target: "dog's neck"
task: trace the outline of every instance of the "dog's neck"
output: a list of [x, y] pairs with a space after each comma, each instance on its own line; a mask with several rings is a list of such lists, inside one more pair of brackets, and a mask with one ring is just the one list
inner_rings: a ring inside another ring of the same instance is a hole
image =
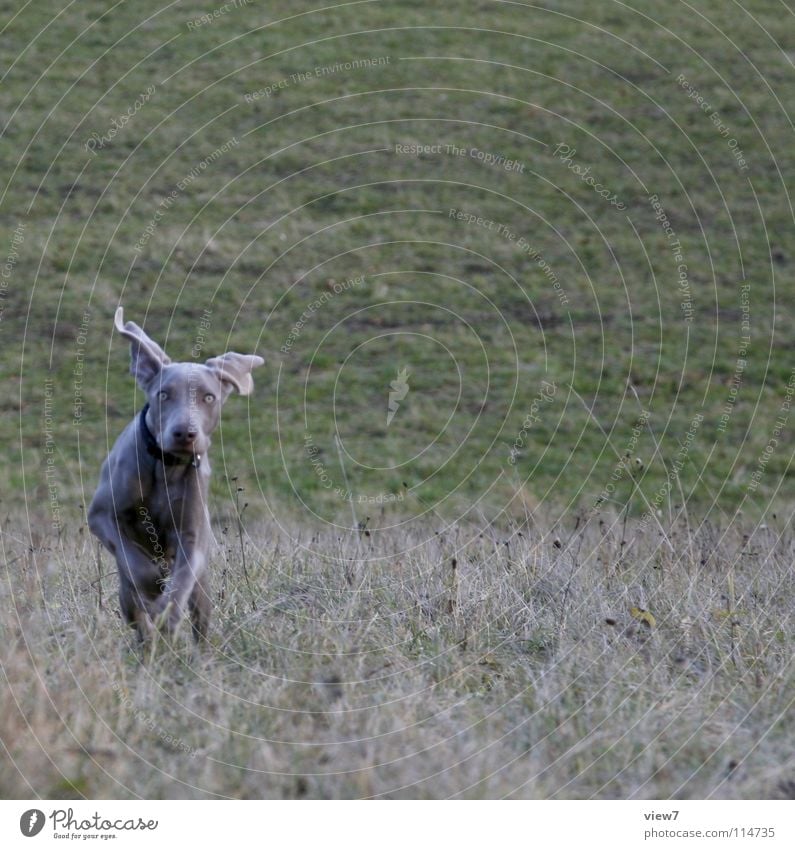
[[162, 449], [151, 432], [146, 422], [146, 416], [149, 409], [149, 404], [147, 403], [142, 410], [139, 417], [139, 428], [147, 453], [156, 460], [160, 461], [165, 466], [191, 466], [197, 470], [200, 466], [203, 455], [197, 454], [186, 457], [167, 452]]

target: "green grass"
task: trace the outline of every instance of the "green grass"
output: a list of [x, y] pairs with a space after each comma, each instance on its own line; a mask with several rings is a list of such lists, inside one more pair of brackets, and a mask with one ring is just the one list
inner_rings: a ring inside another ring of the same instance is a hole
[[[773, 2], [749, 2], [748, 13], [708, 1], [695, 17], [678, 6], [569, 3], [562, 11], [507, 4], [357, 3], [309, 13], [313, 4], [251, 4], [189, 30], [187, 10], [140, 3], [112, 7], [89, 1], [53, 20], [48, 9], [27, 7], [2, 30], [6, 75], [0, 93], [4, 179], [0, 216], [7, 238], [21, 220], [25, 234], [6, 292], [1, 332], [3, 366], [16, 378], [1, 411], [20, 438], [5, 440], [1, 457], [10, 486], [33, 493], [43, 471], [41, 420], [45, 377], [51, 376], [60, 501], [85, 501], [108, 445], [137, 407], [120, 339], [109, 345], [112, 314], [118, 302], [177, 358], [189, 357], [203, 309], [213, 310], [205, 352], [257, 348], [270, 359], [248, 409], [237, 401], [223, 422], [224, 461], [274, 503], [303, 503], [331, 518], [346, 510], [334, 488], [373, 498], [403, 488], [449, 515], [477, 505], [488, 515], [521, 514], [518, 500], [589, 507], [607, 484], [643, 405], [652, 414], [634, 452], [645, 461], [639, 488], [651, 501], [696, 414], [706, 417], [680, 471], [681, 493], [693, 510], [728, 517], [737, 506], [757, 515], [792, 474], [786, 439], [774, 450], [756, 491], [747, 489], [780, 410], [795, 341], [785, 314], [792, 295], [791, 212], [785, 179], [793, 172], [790, 120], [783, 108], [793, 97], [789, 18]], [[748, 362], [725, 429], [718, 429], [739, 354], [742, 279], [751, 284]], [[692, 320], [686, 322], [677, 290], [677, 261], [648, 199], [659, 195], [687, 262]], [[306, 307], [332, 284], [362, 275], [364, 282], [333, 297], [310, 317], [287, 354], [279, 350]], [[527, 433], [515, 467], [505, 461], [544, 379], [560, 388]], [[749, 163], [743, 172], [717, 127], [676, 80], [680, 73], [717, 112]], [[72, 423], [79, 327], [87, 314], [81, 424]], [[388, 385], [402, 366], [410, 370], [410, 393], [387, 428]], [[87, 152], [86, 141], [105, 134], [152, 84], [153, 94], [103, 148]], [[211, 160], [165, 209], [139, 253], [134, 249], [170, 191], [208, 156]], [[303, 448], [307, 431], [322, 452], [334, 487], [322, 488]], [[455, 145], [467, 154], [398, 155], [395, 144]], [[302, 79], [292, 75], [370, 57], [389, 62]], [[450, 218], [451, 207], [505, 226], [516, 238]], [[516, 159], [523, 173], [486, 165], [468, 155], [474, 149]], [[607, 203], [566, 164], [587, 169], [626, 209]], [[559, 288], [516, 242], [524, 237], [553, 272]], [[614, 494], [619, 507], [635, 485], [624, 475]], [[552, 154], [560, 142], [577, 151], [568, 164]], [[348, 451], [344, 482], [334, 435]], [[282, 80], [272, 97], [244, 98]], [[232, 139], [229, 151], [212, 159], [212, 151]]]
[[[300, 796], [755, 797], [791, 793], [791, 655], [791, 543], [784, 518], [792, 501], [793, 242], [791, 194], [795, 42], [790, 11], [773, 1], [677, 3], [355, 2], [324, 10], [304, 2], [253, 2], [197, 27], [203, 4], [15, 4], [0, 0], [0, 366], [7, 378], [0, 402], [0, 539], [4, 547], [1, 737], [16, 767], [1, 773], [5, 795]], [[110, 446], [144, 401], [128, 372], [129, 350], [111, 327], [118, 304], [177, 360], [235, 350], [265, 355], [250, 399], [230, 398], [212, 450], [211, 512], [223, 550], [212, 557], [217, 614], [213, 648], [197, 656], [179, 643], [141, 659], [116, 618], [115, 579], [104, 575], [102, 602], [83, 514]], [[239, 581], [235, 497], [251, 526], [252, 596]], [[404, 368], [409, 386], [388, 422], [389, 391]], [[354, 522], [374, 529], [360, 550], [347, 537]], [[510, 170], [479, 161], [473, 150], [519, 163]], [[498, 541], [520, 527], [526, 536], [506, 554]], [[632, 606], [654, 612], [653, 629], [632, 618]], [[442, 151], [406, 154], [397, 145], [442, 146]]]

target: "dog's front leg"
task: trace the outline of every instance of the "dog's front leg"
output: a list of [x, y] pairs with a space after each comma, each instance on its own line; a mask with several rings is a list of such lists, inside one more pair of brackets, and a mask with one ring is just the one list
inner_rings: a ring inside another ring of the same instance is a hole
[[122, 614], [128, 623], [137, 627], [140, 637], [145, 638], [152, 630], [152, 617], [157, 611], [156, 600], [160, 595], [161, 570], [158, 563], [134, 541], [135, 532], [131, 534], [128, 521], [112, 510], [107, 508], [105, 494], [101, 489], [90, 507], [88, 520], [91, 530], [117, 561], [120, 585], [120, 605]]
[[201, 534], [186, 533], [180, 536], [175, 545], [175, 555], [171, 575], [167, 583], [163, 594], [159, 600], [160, 613], [156, 623], [169, 633], [173, 633], [186, 614], [190, 600], [196, 586], [205, 575], [207, 564], [206, 546]]

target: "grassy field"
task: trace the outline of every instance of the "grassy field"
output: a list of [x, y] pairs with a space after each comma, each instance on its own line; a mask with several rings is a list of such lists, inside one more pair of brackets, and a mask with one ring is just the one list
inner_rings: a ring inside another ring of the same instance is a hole
[[[196, 651], [188, 638], [153, 645], [142, 658], [116, 611], [115, 578], [96, 579], [95, 546], [82, 528], [31, 553], [21, 540], [5, 547], [18, 581], [0, 588], [5, 615], [0, 640], [0, 662], [9, 686], [0, 688], [0, 732], [10, 758], [0, 775], [2, 797], [289, 798], [793, 798], [795, 783], [792, 644], [793, 627], [793, 537], [787, 521], [748, 536], [712, 526], [695, 533], [683, 522], [673, 528], [634, 530], [594, 523], [560, 540], [528, 529], [502, 537], [486, 527], [428, 525], [354, 536], [272, 524], [248, 529], [242, 550], [236, 533], [223, 536], [214, 576], [218, 603], [212, 646]], [[252, 589], [243, 578], [243, 551]]]
[[[787, 105], [792, 100], [791, 19], [776, 2], [754, 2], [727, 15], [724, 2], [703, 2], [694, 16], [679, 5], [571, 3], [548, 9], [511, 4], [350, 3], [325, 12], [303, 3], [248, 3], [203, 22], [200, 7], [85, 3], [52, 19], [50, 7], [11, 8], [0, 38], [6, 65], [0, 97], [4, 175], [0, 212], [11, 269], [4, 287], [1, 358], [14, 383], [1, 404], [19, 436], [1, 446], [9, 483], [30, 498], [46, 468], [41, 426], [49, 378], [60, 501], [84, 501], [109, 442], [141, 403], [126, 372], [127, 347], [109, 336], [113, 311], [119, 303], [177, 358], [201, 357], [229, 348], [256, 349], [269, 358], [252, 405], [229, 414], [223, 428], [231, 469], [266, 499], [333, 518], [348, 509], [339, 493], [397, 502], [402, 487], [451, 516], [478, 505], [488, 517], [523, 514], [525, 503], [590, 507], [628, 449], [645, 463], [639, 486], [650, 502], [668, 484], [703, 513], [725, 522], [737, 507], [757, 516], [791, 475], [791, 450], [783, 437], [762, 461], [786, 397], [795, 335], [785, 315], [793, 296], [792, 213], [786, 180], [795, 167]], [[408, 393], [387, 425], [389, 385], [406, 369]], [[622, 507], [634, 483], [622, 472], [610, 497]], [[702, 415], [676, 475], [671, 475], [685, 436]], [[307, 440], [317, 449], [329, 486], [308, 454]], [[534, 407], [546, 381], [556, 386], [555, 396]], [[645, 411], [649, 421], [636, 440], [631, 433]]]
[[[775, 1], [677, 3], [351, 2], [324, 9], [305, 2], [15, 4], [0, 0], [0, 362], [7, 383], [0, 399], [0, 536], [4, 549], [0, 739], [9, 749], [0, 784], [10, 795], [295, 796], [749, 797], [792, 793], [792, 612], [792, 400], [795, 395], [792, 173], [795, 39], [791, 9]], [[211, 511], [222, 546], [212, 562], [219, 614], [210, 651], [163, 645], [141, 659], [118, 620], [110, 559], [98, 563], [83, 517], [108, 447], [144, 402], [128, 372], [129, 349], [110, 329], [118, 304], [175, 358], [198, 361], [231, 349], [265, 356], [252, 397], [230, 399], [214, 443]]]

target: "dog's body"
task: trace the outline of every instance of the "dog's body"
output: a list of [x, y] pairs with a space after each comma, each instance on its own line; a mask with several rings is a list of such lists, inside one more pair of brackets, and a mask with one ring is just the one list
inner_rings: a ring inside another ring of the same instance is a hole
[[210, 614], [207, 565], [212, 536], [206, 502], [211, 468], [206, 456], [211, 434], [219, 423], [221, 407], [233, 390], [247, 396], [254, 389], [250, 371], [265, 362], [261, 357], [230, 352], [200, 364], [175, 363], [132, 321], [124, 325], [122, 308], [116, 310], [115, 329], [131, 340], [131, 371], [149, 399], [145, 409], [124, 429], [101, 468], [100, 482], [89, 509], [88, 521], [90, 529], [116, 558], [119, 570], [121, 611], [128, 622], [136, 627], [143, 638], [157, 625], [172, 633], [189, 609], [195, 638], [206, 636]]

